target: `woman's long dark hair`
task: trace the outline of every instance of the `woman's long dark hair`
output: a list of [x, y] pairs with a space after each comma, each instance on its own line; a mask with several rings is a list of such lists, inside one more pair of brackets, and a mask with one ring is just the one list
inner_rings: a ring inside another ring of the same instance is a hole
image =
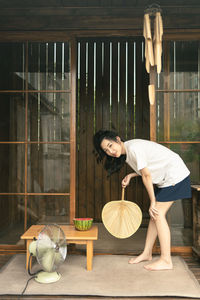
[[122, 167], [124, 164], [126, 159], [126, 155], [122, 155], [118, 158], [107, 155], [101, 147], [101, 142], [105, 139], [117, 142], [118, 141], [117, 138], [118, 134], [117, 133], [113, 131], [104, 130], [100, 130], [94, 135], [93, 139], [93, 143], [96, 151], [97, 161], [98, 163], [103, 161], [105, 158], [104, 167], [107, 172], [108, 172], [108, 176], [109, 176], [114, 173], [119, 171]]

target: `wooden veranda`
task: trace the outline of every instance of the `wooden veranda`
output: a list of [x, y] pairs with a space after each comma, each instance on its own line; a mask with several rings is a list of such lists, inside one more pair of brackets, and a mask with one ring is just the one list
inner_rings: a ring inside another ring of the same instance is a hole
[[[136, 138], [151, 139], [171, 148], [183, 157], [191, 171], [192, 184], [200, 185], [200, 137], [199, 133], [200, 125], [200, 84], [199, 80], [200, 60], [200, 0], [183, 1], [175, 0], [159, 0], [164, 24], [162, 73], [158, 77], [152, 67], [149, 75], [145, 70], [144, 53], [143, 24], [144, 10], [153, 2], [146, 0], [50, 0], [0, 0], [0, 6], [0, 134], [0, 167], [2, 175], [0, 185], [0, 259], [2, 266], [11, 254], [25, 252], [25, 245], [19, 243], [20, 235], [31, 225], [37, 223], [72, 223], [74, 216], [93, 217], [96, 222], [101, 222], [101, 211], [104, 204], [111, 200], [121, 198], [120, 181], [128, 168], [108, 179], [101, 166], [97, 164], [93, 153], [92, 136], [96, 130], [105, 127], [118, 131], [125, 139]], [[193, 208], [190, 200], [184, 199], [169, 221], [189, 233], [189, 240], [180, 244], [175, 240], [171, 251], [183, 255], [187, 263], [199, 281], [200, 279], [200, 266], [191, 247], [198, 244], [199, 228], [198, 218], [193, 224], [193, 213], [199, 209], [198, 200]], [[136, 179], [127, 190], [127, 199], [133, 199], [142, 209], [144, 217], [142, 226], [146, 227], [148, 220], [148, 197], [140, 179]], [[149, 104], [147, 86], [152, 82], [156, 83], [156, 102], [153, 106]], [[42, 298], [54, 299], [50, 296]], [[195, 242], [193, 239], [195, 229]], [[179, 218], [180, 210], [182, 219]]]

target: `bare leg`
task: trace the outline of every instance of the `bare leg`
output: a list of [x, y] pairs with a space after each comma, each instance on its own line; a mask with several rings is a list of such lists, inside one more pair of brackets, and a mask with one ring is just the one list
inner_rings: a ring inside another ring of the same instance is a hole
[[160, 242], [161, 254], [160, 258], [156, 261], [152, 263], [145, 266], [146, 269], [151, 270], [161, 270], [172, 269], [173, 267], [171, 257], [171, 238], [170, 231], [166, 218], [166, 214], [169, 209], [173, 203], [174, 202], [157, 202], [156, 208], [158, 209], [159, 213], [155, 220], [155, 224], [157, 229], [159, 241]]
[[143, 251], [140, 255], [135, 258], [131, 258], [129, 261], [130, 264], [135, 264], [140, 262], [143, 261], [147, 260], [148, 261], [152, 260], [152, 251], [157, 235], [157, 230], [156, 225], [154, 221], [155, 220], [150, 219], [148, 227], [146, 239], [145, 246]]

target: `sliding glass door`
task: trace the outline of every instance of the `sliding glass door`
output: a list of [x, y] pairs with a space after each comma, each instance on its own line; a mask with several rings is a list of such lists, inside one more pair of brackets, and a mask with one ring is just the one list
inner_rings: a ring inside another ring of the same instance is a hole
[[[67, 42], [27, 42], [25, 43], [0, 43], [0, 62], [1, 66], [0, 75], [0, 165], [1, 172], [0, 191], [0, 244], [17, 244], [20, 240], [20, 236], [29, 225], [40, 223], [70, 223], [74, 215], [75, 197], [75, 115], [75, 103], [74, 98], [75, 92], [72, 88], [72, 61], [75, 55], [72, 51], [73, 43]], [[74, 81], [73, 89], [76, 89]]]
[[[163, 52], [163, 65], [162, 72], [156, 76], [153, 69], [151, 73], [151, 80], [154, 76], [156, 87], [156, 104], [151, 109], [151, 133], [156, 141], [168, 147], [180, 155], [188, 167], [191, 173], [191, 180], [192, 184], [199, 184], [200, 178], [200, 45], [199, 41], [165, 41]], [[172, 229], [172, 245], [177, 246], [185, 246], [192, 245], [192, 203], [191, 199], [182, 199], [173, 206], [168, 216]]]

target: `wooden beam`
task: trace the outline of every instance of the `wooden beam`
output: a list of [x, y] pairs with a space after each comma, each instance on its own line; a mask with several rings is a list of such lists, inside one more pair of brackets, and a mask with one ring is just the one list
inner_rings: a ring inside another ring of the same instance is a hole
[[[63, 7], [62, 5], [55, 7], [50, 5], [42, 7], [26, 7], [20, 4], [18, 7], [6, 8], [2, 8], [0, 4], [0, 16], [2, 17], [6, 16], [7, 17], [11, 16], [17, 17], [21, 17], [26, 18], [27, 16], [31, 17], [38, 16], [55, 16], [53, 17], [61, 16], [77, 18], [85, 16], [98, 17], [122, 17], [126, 18], [143, 17], [146, 6], [125, 6], [127, 5], [119, 6], [95, 6], [86, 6], [82, 7], [78, 6], [68, 6]], [[175, 6], [161, 6], [162, 12], [162, 16], [164, 17], [164, 21], [179, 16], [181, 17], [181, 20], [192, 18], [192, 16], [197, 16], [200, 12], [200, 5], [196, 6], [189, 5], [187, 6], [173, 5]]]
[[[174, 254], [192, 254], [192, 247], [190, 246], [172, 246], [171, 249], [171, 253]], [[157, 246], [155, 247], [154, 248], [153, 253], [156, 254], [160, 253], [160, 248], [161, 247]]]
[[[0, 7], [4, 8], [23, 7], [29, 8], [40, 7], [50, 7], [48, 6], [55, 7], [75, 7], [73, 6], [80, 7], [125, 7], [123, 6], [130, 7], [146, 7], [148, 4], [153, 2], [154, 1], [150, 2], [146, 0], [139, 0], [141, 1], [135, 0], [116, 0], [112, 1], [104, 0], [101, 1], [97, 0], [75, 0], [77, 1], [71, 0], [33, 0], [35, 1], [29, 0], [0, 0], [1, 4]], [[181, 6], [199, 6], [199, 0], [183, 0], [180, 2], [180, 0], [160, 0], [159, 3], [162, 7], [169, 7], [180, 6], [181, 2]]]
[[0, 247], [0, 255], [3, 254], [9, 254], [24, 253], [26, 252], [26, 247], [24, 242], [22, 245], [15, 245], [1, 244]]
[[[108, 30], [133, 30], [137, 29], [142, 31], [144, 11], [147, 5], [135, 6], [107, 6], [103, 7], [91, 6], [80, 7], [76, 6], [67, 7], [60, 4], [60, 6], [42, 6], [27, 7], [22, 4], [17, 6], [19, 7], [7, 8], [0, 6], [0, 26], [1, 30], [36, 30], [40, 31], [53, 30], [103, 30], [103, 29]], [[175, 1], [175, 5], [162, 6], [162, 13], [164, 29], [199, 29], [199, 25], [200, 5], [177, 5]]]
[[[127, 30], [121, 29], [112, 29], [108, 30], [104, 29], [92, 30], [87, 29], [77, 30], [58, 30], [48, 31], [50, 30], [41, 31], [25, 30], [27, 31], [18, 30], [20, 31], [10, 30], [0, 31], [0, 38], [1, 42], [7, 42], [11, 41], [22, 42], [29, 40], [33, 41], [42, 42], [46, 41], [60, 42], [60, 41], [64, 42], [76, 37], [96, 37], [100, 36], [109, 37], [121, 37], [126, 36], [132, 37], [143, 36], [142, 29], [137, 29], [132, 29]], [[164, 31], [163, 40], [200, 40], [200, 29], [166, 29], [165, 27]]]
[[[73, 31], [82, 30], [140, 30], [142, 34], [143, 20], [143, 14], [140, 16], [134, 15], [130, 17], [122, 16], [80, 16], [76, 17], [72, 16], [57, 16], [53, 15], [45, 16], [1, 16], [0, 21], [0, 27], [2, 31], [10, 30], [17, 31], [27, 31], [25, 30], [43, 31], [50, 30], [54, 31], [73, 30]], [[163, 17], [164, 26], [164, 30], [169, 29], [199, 29], [199, 13], [190, 17], [186, 16], [181, 17], [177, 15], [173, 17]]]

